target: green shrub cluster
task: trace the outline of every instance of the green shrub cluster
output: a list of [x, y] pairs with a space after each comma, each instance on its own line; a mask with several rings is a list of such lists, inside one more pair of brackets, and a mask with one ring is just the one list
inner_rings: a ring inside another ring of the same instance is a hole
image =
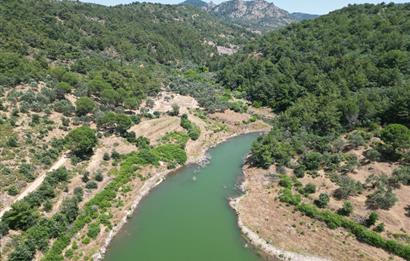
[[305, 204], [301, 204], [297, 206], [297, 209], [308, 216], [322, 221], [326, 223], [330, 228], [334, 229], [340, 227], [347, 229], [356, 236], [356, 238], [360, 241], [376, 247], [381, 248], [393, 254], [401, 257], [407, 260], [410, 259], [410, 245], [404, 245], [393, 240], [389, 240], [385, 239], [375, 232], [368, 229], [362, 225], [355, 222], [349, 219], [327, 210], [320, 210], [313, 205]]
[[11, 210], [5, 212], [0, 222], [0, 234], [5, 235], [9, 229], [13, 229], [26, 230], [35, 224], [39, 221], [39, 217], [38, 208], [45, 202], [54, 198], [55, 196], [55, 191], [59, 185], [68, 181], [69, 177], [68, 171], [64, 168], [60, 168], [56, 170], [49, 173], [46, 177], [43, 182], [37, 190], [33, 192], [28, 195], [23, 199], [15, 203], [11, 206]]
[[181, 126], [188, 131], [188, 133], [189, 137], [193, 140], [197, 140], [199, 137], [201, 132], [198, 126], [197, 126], [188, 119], [188, 115], [187, 114], [183, 114], [181, 118]]
[[185, 148], [186, 144], [188, 141], [190, 137], [186, 134], [182, 132], [172, 131], [174, 132], [170, 132], [163, 136], [160, 140], [161, 143], [166, 144], [176, 144], [180, 146], [181, 148]]
[[139, 166], [150, 164], [154, 165], [158, 165], [159, 161], [172, 162], [183, 164], [186, 160], [186, 153], [181, 147], [175, 144], [166, 144], [150, 149], [149, 148], [127, 155], [122, 161], [120, 167], [113, 180], [101, 191], [96, 194], [91, 200], [87, 202], [74, 221], [65, 231], [57, 236], [55, 241], [51, 247], [46, 251], [42, 261], [48, 261], [63, 260], [62, 254], [64, 250], [70, 243], [72, 238], [89, 223], [88, 231], [89, 237], [96, 236], [99, 232], [99, 222], [107, 226], [111, 226], [109, 219], [105, 214], [112, 205], [120, 188], [136, 177], [136, 172]]

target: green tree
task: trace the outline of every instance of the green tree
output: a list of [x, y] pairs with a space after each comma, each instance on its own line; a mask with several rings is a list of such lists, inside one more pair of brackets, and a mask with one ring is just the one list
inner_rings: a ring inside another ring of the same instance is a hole
[[76, 102], [76, 111], [77, 115], [81, 116], [93, 112], [95, 108], [95, 102], [91, 99], [88, 97], [80, 97]]
[[391, 159], [398, 159], [404, 154], [406, 150], [410, 149], [410, 130], [406, 126], [399, 124], [390, 124], [385, 127], [382, 132], [380, 136], [384, 143], [382, 146], [382, 152], [386, 158]]
[[91, 154], [93, 149], [97, 143], [96, 131], [92, 129], [87, 126], [83, 126], [73, 130], [68, 133], [65, 139], [66, 144], [67, 144], [69, 149], [76, 155], [80, 157], [82, 157], [87, 156]]

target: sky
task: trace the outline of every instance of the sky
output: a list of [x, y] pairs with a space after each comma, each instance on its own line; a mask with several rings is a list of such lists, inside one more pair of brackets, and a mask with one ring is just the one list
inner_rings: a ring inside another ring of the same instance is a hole
[[[334, 10], [339, 9], [349, 4], [372, 3], [390, 2], [401, 3], [405, 3], [410, 1], [408, 0], [398, 0], [394, 1], [388, 0], [383, 1], [375, 0], [314, 0], [274, 0], [275, 5], [290, 12], [301, 12], [313, 14], [325, 14], [329, 12]], [[91, 2], [104, 5], [110, 5], [125, 4], [137, 1], [135, 0], [81, 0], [87, 2]], [[166, 4], [176, 4], [181, 2], [184, 0], [141, 0], [138, 2], [154, 2]], [[216, 4], [226, 0], [213, 0]], [[272, 2], [272, 0], [268, 0], [266, 1]]]

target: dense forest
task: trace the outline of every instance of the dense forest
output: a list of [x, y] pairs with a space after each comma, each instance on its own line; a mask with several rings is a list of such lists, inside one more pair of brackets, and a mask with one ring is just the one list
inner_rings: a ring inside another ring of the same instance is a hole
[[[45, 80], [47, 75], [58, 82], [63, 82], [64, 88], [76, 87], [82, 91], [86, 88], [105, 92], [119, 97], [115, 103], [129, 107], [135, 107], [139, 100], [147, 94], [152, 94], [156, 92], [162, 77], [160, 65], [168, 65], [175, 68], [190, 63], [205, 65], [217, 55], [216, 48], [212, 43], [221, 45], [228, 44], [239, 44], [250, 38], [251, 34], [245, 31], [223, 23], [204, 12], [190, 7], [153, 4], [134, 4], [111, 7], [68, 1], [43, 0], [39, 1], [7, 1], [0, 3], [0, 21], [2, 25], [0, 32], [0, 85], [7, 86], [39, 80]], [[52, 68], [59, 70], [58, 74], [49, 72]], [[63, 70], [68, 71], [69, 74], [63, 77]], [[155, 69], [155, 80], [150, 76]], [[131, 98], [125, 101], [120, 98], [126, 96]]]
[[[268, 166], [274, 162], [286, 164], [292, 155], [311, 150], [322, 152], [328, 151], [330, 142], [336, 139], [341, 133], [360, 128], [373, 128], [378, 124], [399, 123], [410, 127], [410, 90], [409, 86], [410, 72], [410, 5], [380, 4], [382, 5], [353, 5], [314, 20], [292, 25], [278, 32], [271, 33], [244, 48], [241, 53], [228, 58], [221, 66], [219, 79], [226, 87], [239, 92], [256, 105], [267, 105], [280, 114], [272, 132], [254, 145], [253, 156], [256, 165]], [[409, 150], [408, 138], [402, 145], [404, 151]], [[408, 153], [404, 157], [408, 162], [409, 158]]]

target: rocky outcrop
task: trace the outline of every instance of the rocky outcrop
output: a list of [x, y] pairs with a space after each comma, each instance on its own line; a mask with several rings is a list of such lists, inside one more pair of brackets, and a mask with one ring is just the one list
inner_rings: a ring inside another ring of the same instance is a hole
[[269, 31], [285, 26], [291, 23], [307, 19], [311, 19], [317, 16], [300, 13], [291, 14], [288, 12], [278, 7], [274, 3], [270, 3], [264, 0], [253, 0], [249, 1], [241, 0], [230, 0], [217, 5], [200, 0], [187, 0], [181, 4], [191, 6], [192, 6], [206, 11], [226, 21], [254, 31], [262, 32]]

